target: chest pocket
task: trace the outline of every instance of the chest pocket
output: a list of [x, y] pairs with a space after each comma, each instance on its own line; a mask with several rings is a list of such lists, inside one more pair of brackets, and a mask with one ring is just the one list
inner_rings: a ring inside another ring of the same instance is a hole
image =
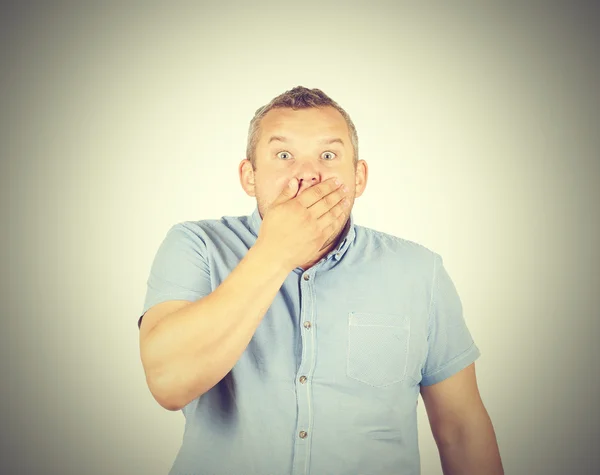
[[348, 322], [348, 334], [346, 372], [348, 377], [375, 387], [383, 387], [403, 381], [407, 376], [407, 368], [409, 359], [410, 325], [410, 318], [401, 315], [359, 312], [350, 312]]

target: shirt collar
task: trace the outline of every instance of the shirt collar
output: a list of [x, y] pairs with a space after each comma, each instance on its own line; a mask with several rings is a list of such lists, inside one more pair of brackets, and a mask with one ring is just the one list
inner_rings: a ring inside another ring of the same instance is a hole
[[[352, 212], [351, 212], [343, 232], [343, 237], [336, 248], [334, 248], [326, 257], [326, 261], [330, 258], [337, 260], [340, 260], [353, 242], [355, 238], [356, 234], [355, 224]], [[262, 218], [259, 211], [258, 206], [256, 206], [253, 212], [250, 216], [249, 223], [252, 231], [257, 238], [262, 224]]]

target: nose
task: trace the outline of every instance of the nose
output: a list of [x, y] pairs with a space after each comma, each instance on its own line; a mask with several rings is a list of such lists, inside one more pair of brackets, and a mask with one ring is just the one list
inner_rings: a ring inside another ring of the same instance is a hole
[[319, 163], [315, 163], [311, 160], [297, 162], [295, 169], [292, 172], [292, 176], [297, 178], [299, 182], [299, 187], [298, 194], [315, 185], [320, 183], [330, 177], [332, 171], [324, 169]]
[[315, 177], [313, 177], [308, 179], [306, 178], [299, 178], [300, 184], [298, 194], [299, 194], [308, 188], [319, 183], [319, 180]]
[[320, 182], [321, 178], [321, 174], [316, 166], [310, 162], [302, 164], [293, 174], [298, 180], [300, 185], [298, 194], [299, 193], [312, 186]]

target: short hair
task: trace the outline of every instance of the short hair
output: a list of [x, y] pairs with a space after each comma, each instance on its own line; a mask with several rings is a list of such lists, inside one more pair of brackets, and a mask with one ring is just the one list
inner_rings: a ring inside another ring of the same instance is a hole
[[267, 104], [256, 110], [255, 114], [250, 123], [248, 134], [246, 153], [246, 157], [251, 163], [254, 171], [256, 168], [256, 148], [258, 143], [260, 131], [260, 124], [261, 120], [270, 110], [278, 108], [290, 108], [294, 110], [310, 108], [314, 108], [330, 106], [339, 111], [346, 121], [349, 131], [354, 154], [354, 167], [356, 171], [358, 159], [358, 135], [354, 124], [349, 115], [340, 105], [319, 89], [313, 88], [312, 90], [302, 86], [298, 86], [281, 94], [273, 99]]

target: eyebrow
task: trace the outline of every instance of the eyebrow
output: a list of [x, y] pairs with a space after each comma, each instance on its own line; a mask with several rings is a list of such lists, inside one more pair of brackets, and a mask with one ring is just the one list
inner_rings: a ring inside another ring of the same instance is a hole
[[[341, 143], [339, 144], [344, 145], [343, 139], [339, 138], [325, 138], [321, 140], [320, 139], [319, 143], [324, 144]], [[281, 136], [271, 136], [268, 141], [268, 145], [269, 144], [274, 141], [287, 142], [288, 142], [288, 138]]]

